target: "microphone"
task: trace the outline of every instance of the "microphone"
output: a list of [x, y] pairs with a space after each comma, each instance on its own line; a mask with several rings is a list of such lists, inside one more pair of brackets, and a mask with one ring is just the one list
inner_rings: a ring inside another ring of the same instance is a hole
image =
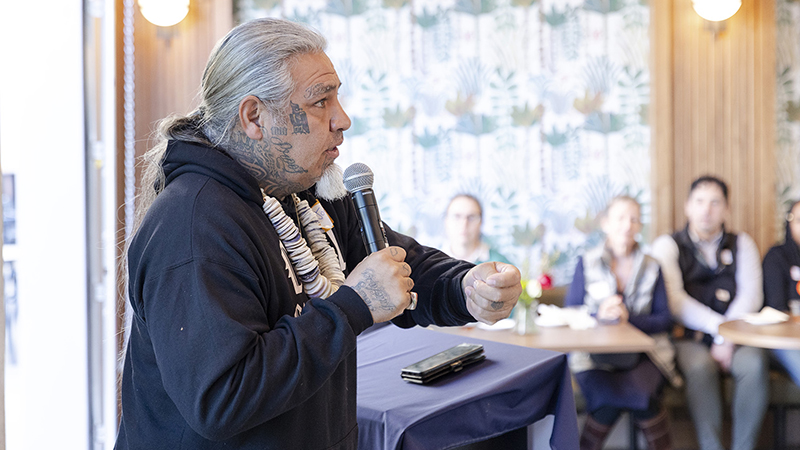
[[389, 246], [380, 217], [377, 204], [372, 186], [375, 176], [368, 166], [362, 163], [354, 163], [344, 170], [343, 182], [346, 189], [350, 194], [356, 208], [362, 232], [362, 237], [368, 254], [376, 252]]
[[[368, 166], [362, 163], [354, 163], [345, 170], [343, 176], [344, 187], [350, 194], [355, 205], [361, 226], [362, 236], [368, 254], [378, 251], [389, 246], [379, 213], [377, 204], [372, 186], [374, 181], [374, 174]], [[413, 310], [417, 307], [418, 297], [417, 292], [410, 292], [410, 303], [406, 310]]]

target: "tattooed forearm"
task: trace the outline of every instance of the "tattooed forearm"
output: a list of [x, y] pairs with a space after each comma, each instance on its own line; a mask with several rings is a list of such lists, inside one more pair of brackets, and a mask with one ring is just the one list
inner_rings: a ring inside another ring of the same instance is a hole
[[377, 282], [374, 270], [368, 269], [362, 273], [363, 279], [356, 284], [353, 288], [356, 292], [363, 300], [371, 311], [376, 311], [380, 310], [387, 311], [392, 311], [394, 307], [389, 298], [388, 294], [383, 286]]

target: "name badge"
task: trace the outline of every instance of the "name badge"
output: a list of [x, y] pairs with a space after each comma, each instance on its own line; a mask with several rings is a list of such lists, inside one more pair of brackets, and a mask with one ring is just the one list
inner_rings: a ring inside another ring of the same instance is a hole
[[727, 302], [731, 300], [730, 292], [724, 289], [717, 289], [715, 293], [716, 299], [722, 302]]
[[796, 266], [791, 266], [790, 270], [790, 274], [791, 278], [795, 281], [800, 281], [800, 267]]
[[720, 256], [720, 262], [724, 265], [731, 265], [733, 262], [733, 254], [731, 250], [729, 249], [725, 249], [721, 251]]
[[317, 217], [324, 232], [326, 232], [332, 229], [334, 225], [332, 220], [328, 214], [322, 206], [318, 200], [311, 208], [312, 212], [314, 212]]

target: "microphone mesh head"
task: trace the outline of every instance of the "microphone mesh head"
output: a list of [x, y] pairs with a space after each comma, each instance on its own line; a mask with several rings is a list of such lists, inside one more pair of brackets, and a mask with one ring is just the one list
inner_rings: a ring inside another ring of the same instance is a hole
[[352, 194], [352, 193], [366, 189], [371, 189], [374, 181], [374, 174], [368, 166], [362, 163], [354, 163], [345, 170], [343, 176], [343, 183], [348, 192]]

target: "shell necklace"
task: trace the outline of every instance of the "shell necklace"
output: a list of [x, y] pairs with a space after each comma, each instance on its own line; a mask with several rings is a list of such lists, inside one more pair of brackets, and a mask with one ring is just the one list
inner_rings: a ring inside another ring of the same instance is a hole
[[333, 248], [329, 245], [316, 214], [311, 209], [306, 200], [300, 200], [295, 194], [291, 194], [302, 225], [308, 238], [309, 243], [302, 237], [297, 227], [284, 211], [279, 202], [262, 191], [264, 199], [263, 209], [270, 220], [286, 250], [296, 273], [303, 284], [305, 292], [312, 298], [326, 298], [338, 290], [345, 280], [344, 274], [339, 264], [338, 256]]

